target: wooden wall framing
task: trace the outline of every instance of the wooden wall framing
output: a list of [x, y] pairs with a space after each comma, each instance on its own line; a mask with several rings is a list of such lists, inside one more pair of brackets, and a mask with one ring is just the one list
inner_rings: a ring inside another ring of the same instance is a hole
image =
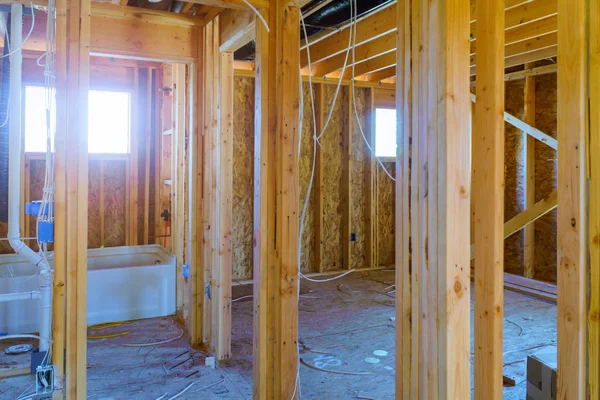
[[[468, 248], [470, 203], [469, 134], [468, 31], [469, 15], [467, 1], [398, 1], [398, 53], [397, 75], [404, 81], [397, 89], [397, 109], [400, 113], [398, 129], [399, 153], [396, 210], [403, 215], [396, 226], [397, 276], [397, 348], [402, 349], [402, 356], [398, 357], [397, 398], [470, 398], [470, 352], [469, 329], [470, 303], [470, 278]], [[410, 217], [412, 234], [411, 284], [408, 275], [408, 221]], [[408, 193], [409, 156], [412, 160], [410, 172], [412, 191]], [[428, 232], [428, 246], [424, 242]]]

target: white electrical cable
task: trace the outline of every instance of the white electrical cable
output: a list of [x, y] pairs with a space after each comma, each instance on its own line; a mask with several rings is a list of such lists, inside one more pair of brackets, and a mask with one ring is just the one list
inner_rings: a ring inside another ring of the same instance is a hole
[[318, 280], [310, 278], [301, 273], [300, 274], [303, 278], [311, 282], [320, 283], [328, 282], [336, 280], [346, 276], [356, 271], [353, 269], [351, 270], [346, 272], [340, 275], [334, 277], [321, 280]]
[[270, 32], [270, 28], [269, 28], [268, 24], [262, 15], [259, 10], [258, 10], [250, 3], [246, 0], [242, 0], [258, 17], [261, 20], [267, 31], [268, 32]]
[[[358, 113], [356, 104], [355, 87], [355, 81], [354, 77], [355, 71], [355, 58], [356, 36], [356, 29], [353, 33], [352, 56], [352, 74], [351, 83], [353, 110], [356, 120], [358, 126], [362, 137], [366, 145], [370, 151], [372, 155], [377, 161], [386, 174], [391, 180], [395, 182], [396, 180], [387, 169], [382, 162], [377, 156], [375, 151], [369, 143], [364, 132]], [[353, 0], [355, 8], [357, 7], [357, 0]], [[357, 16], [355, 11], [354, 20], [356, 25]]]
[[8, 53], [1, 56], [0, 57], [0, 58], [4, 58], [8, 57], [18, 51], [23, 47], [30, 37], [34, 29], [35, 23], [35, 14], [33, 6], [33, 2], [31, 0], [30, 5], [32, 20], [32, 22], [31, 27], [26, 37], [25, 38], [19, 46]]
[[184, 389], [175, 395], [169, 398], [168, 400], [173, 400], [178, 398], [193, 386], [196, 382], [193, 382]]

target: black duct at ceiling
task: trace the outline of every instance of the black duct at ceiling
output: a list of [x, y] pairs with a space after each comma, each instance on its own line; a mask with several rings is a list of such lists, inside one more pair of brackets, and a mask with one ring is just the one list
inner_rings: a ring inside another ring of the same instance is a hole
[[[327, 28], [334, 27], [350, 20], [350, 4], [352, 0], [337, 0], [328, 4], [312, 14], [305, 18], [306, 29], [309, 37]], [[358, 16], [364, 15], [375, 8], [391, 1], [389, 0], [357, 0]], [[236, 60], [253, 60], [255, 53], [255, 43], [252, 41], [235, 52], [234, 56]], [[313, 0], [302, 8], [303, 15], [320, 4], [328, 0]], [[303, 31], [301, 32], [302, 39], [304, 37]]]

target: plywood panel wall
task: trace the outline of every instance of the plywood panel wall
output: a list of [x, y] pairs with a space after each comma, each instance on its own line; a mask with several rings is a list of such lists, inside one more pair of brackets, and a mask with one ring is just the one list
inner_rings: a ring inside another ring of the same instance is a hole
[[[381, 165], [377, 164], [377, 228], [378, 236], [377, 240], [378, 250], [378, 259], [377, 261], [380, 266], [393, 266], [395, 257], [395, 186], [394, 181], [390, 179], [382, 168]], [[395, 163], [391, 162], [386, 162], [382, 164], [392, 176], [395, 177]]]
[[[323, 270], [329, 271], [342, 269], [342, 213], [344, 201], [341, 182], [343, 165], [342, 142], [344, 132], [352, 131], [351, 190], [351, 231], [356, 233], [356, 242], [351, 244], [353, 268], [363, 268], [365, 264], [365, 237], [366, 195], [364, 174], [366, 167], [366, 152], [361, 133], [350, 106], [351, 90], [347, 87], [342, 87], [333, 110], [331, 120], [321, 142], [323, 149]], [[249, 77], [235, 77], [234, 107], [234, 182], [233, 233], [232, 237], [234, 256], [233, 279], [247, 279], [252, 277], [253, 168], [254, 140], [254, 79]], [[313, 144], [313, 122], [309, 86], [305, 81], [303, 85], [303, 109], [301, 153], [299, 169], [300, 201], [302, 207], [307, 192], [312, 170]], [[389, 265], [393, 263], [394, 251], [394, 213], [393, 182], [385, 176], [380, 178], [385, 192], [378, 196], [377, 206], [383, 211], [379, 223], [383, 228], [379, 232], [384, 264]], [[314, 272], [316, 268], [314, 261], [315, 242], [314, 227], [314, 210], [315, 192], [313, 187], [307, 210], [301, 249], [301, 267], [303, 272]], [[356, 88], [356, 105], [362, 126], [368, 138], [372, 129], [368, 121], [371, 105], [370, 89]], [[335, 92], [335, 85], [324, 85], [324, 110], [327, 117]]]
[[[345, 86], [341, 91], [334, 106], [331, 120], [321, 140], [323, 148], [323, 168], [324, 172], [323, 183], [323, 271], [337, 270], [342, 268], [342, 222], [343, 203], [344, 199], [342, 187], [342, 171], [343, 165], [342, 144], [344, 131], [348, 131], [349, 117], [349, 91]], [[327, 85], [324, 90], [325, 94], [325, 109], [329, 111], [334, 96], [335, 86]]]
[[[355, 234], [355, 241], [351, 243], [351, 268], [364, 268], [366, 261], [365, 254], [365, 242], [366, 230], [365, 217], [368, 212], [366, 209], [366, 196], [365, 179], [364, 175], [367, 170], [367, 159], [366, 146], [361, 131], [366, 132], [370, 131], [369, 122], [369, 116], [371, 108], [371, 88], [355, 88], [355, 93], [353, 100], [356, 106], [356, 114], [353, 106], [350, 111], [352, 126], [351, 130], [352, 134], [351, 144], [352, 148], [351, 177], [351, 232]], [[355, 115], [358, 114], [358, 121]]]

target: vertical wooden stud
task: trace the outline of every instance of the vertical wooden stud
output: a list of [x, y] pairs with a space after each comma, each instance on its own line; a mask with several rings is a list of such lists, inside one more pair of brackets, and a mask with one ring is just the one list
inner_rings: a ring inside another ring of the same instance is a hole
[[[365, 212], [364, 210], [365, 232], [364, 248], [365, 256], [365, 264], [361, 267], [370, 268], [375, 267], [375, 262], [374, 258], [376, 241], [375, 240], [375, 221], [377, 216], [375, 207], [376, 201], [375, 183], [376, 157], [366, 145], [365, 148], [365, 157], [364, 186]], [[376, 113], [375, 106], [375, 88], [370, 88], [370, 110], [368, 118], [369, 123], [367, 131], [367, 137], [372, 148], [375, 149], [375, 117]]]
[[[314, 239], [315, 247], [314, 256], [315, 258], [314, 263], [316, 272], [323, 272], [323, 150], [317, 145], [315, 160], [315, 166], [314, 185], [313, 189], [314, 193]], [[318, 135], [322, 132], [324, 124], [326, 119], [325, 112], [324, 83], [314, 84], [315, 95], [316, 123]]]
[[57, 114], [55, 186], [56, 216], [53, 304], [53, 363], [56, 368], [56, 382], [59, 389], [52, 396], [57, 399], [64, 395], [68, 398], [86, 398], [87, 334], [87, 238], [88, 206], [88, 113], [90, 18], [90, 0], [71, 1], [68, 8], [65, 1], [61, 0], [57, 2], [56, 54], [57, 80]]
[[[397, 265], [406, 268], [396, 277], [401, 299], [398, 308], [397, 348], [401, 348], [403, 353], [397, 363], [401, 375], [397, 376], [397, 398], [437, 398], [460, 399], [470, 397], [470, 290], [469, 247], [470, 179], [469, 80], [467, 76], [469, 44], [469, 8], [466, 0], [439, 1], [413, 0], [400, 2], [398, 11], [398, 56], [397, 75], [402, 81], [397, 89], [399, 156], [397, 162], [396, 211], [404, 217], [397, 219]], [[411, 183], [410, 194], [408, 187], [409, 174]]]
[[231, 218], [233, 210], [232, 204], [233, 186], [233, 134], [234, 61], [233, 52], [220, 53], [219, 102], [220, 119], [219, 124], [219, 150], [218, 215], [219, 259], [218, 270], [213, 274], [215, 291], [213, 304], [216, 321], [213, 336], [215, 344], [215, 354], [218, 360], [230, 358], [231, 348], [231, 293], [233, 260], [232, 255], [232, 222]]
[[299, 8], [282, 6], [278, 1], [269, 6], [270, 36], [261, 24], [257, 24], [256, 102], [255, 169], [255, 216], [254, 223], [255, 241], [254, 278], [254, 398], [296, 399], [299, 395], [297, 385], [298, 361], [298, 248], [299, 230], [298, 131], [300, 90], [298, 79], [300, 25], [299, 20], [300, 12]]
[[140, 134], [139, 129], [140, 126], [139, 121], [140, 110], [139, 103], [140, 90], [139, 89], [139, 67], [134, 67], [134, 85], [131, 114], [131, 125], [130, 144], [128, 176], [129, 178], [127, 187], [129, 195], [128, 210], [127, 216], [128, 220], [128, 245], [138, 245], [138, 222], [139, 192], [138, 188], [139, 182], [139, 174], [138, 151], [139, 138]]
[[341, 184], [342, 190], [342, 249], [342, 260], [343, 268], [348, 269], [352, 268], [351, 256], [354, 242], [351, 241], [352, 227], [352, 200], [351, 196], [352, 168], [352, 146], [353, 124], [355, 120], [352, 90], [349, 86], [348, 91], [347, 118], [343, 125], [342, 138], [342, 180]]
[[146, 88], [146, 92], [142, 94], [146, 97], [145, 103], [147, 108], [144, 110], [145, 120], [145, 129], [144, 133], [145, 137], [144, 141], [145, 145], [144, 172], [144, 202], [143, 225], [143, 244], [149, 244], [149, 222], [150, 200], [150, 174], [151, 152], [151, 143], [153, 139], [152, 124], [153, 113], [152, 106], [152, 69], [148, 68]]
[[177, 266], [176, 270], [177, 294], [177, 312], [185, 316], [184, 310], [189, 306], [185, 303], [184, 288], [186, 287], [182, 273], [184, 260], [184, 239], [185, 229], [184, 214], [185, 200], [184, 189], [186, 168], [185, 159], [186, 146], [185, 142], [186, 120], [186, 64], [173, 64], [173, 77], [174, 83], [173, 88], [173, 111], [172, 154], [172, 185], [171, 183], [173, 215], [171, 222], [171, 235], [173, 246], [173, 253], [175, 254]]
[[589, 205], [590, 271], [589, 275], [590, 281], [590, 291], [588, 319], [588, 330], [589, 334], [588, 345], [589, 369], [589, 399], [600, 398], [600, 160], [599, 156], [600, 152], [600, 34], [599, 30], [600, 24], [600, 0], [590, 0], [589, 41], [590, 48], [589, 61], [589, 77], [590, 115], [589, 150], [587, 154], [590, 182]]
[[202, 96], [204, 85], [203, 79], [204, 73], [204, 62], [202, 57], [204, 49], [204, 29], [199, 29], [198, 50], [199, 57], [191, 67], [190, 82], [190, 114], [191, 118], [190, 127], [189, 155], [188, 159], [189, 165], [189, 190], [188, 211], [190, 218], [188, 228], [189, 244], [188, 248], [190, 272], [189, 285], [190, 300], [189, 315], [189, 329], [190, 343], [197, 346], [203, 342], [204, 320], [204, 272], [202, 266], [203, 257], [205, 246], [203, 242], [203, 223], [204, 205], [202, 201], [203, 175], [203, 134], [202, 125], [204, 121], [204, 104]]
[[[525, 194], [525, 209], [529, 209], [535, 205], [535, 169], [536, 155], [535, 153], [536, 139], [524, 132], [525, 141]], [[534, 222], [525, 227], [524, 262], [524, 276], [528, 278], [534, 278], [535, 274], [535, 222]], [[524, 105], [524, 121], [531, 126], [535, 127], [535, 76], [526, 76], [525, 81], [524, 94], [525, 98]], [[533, 64], [526, 64], [524, 68], [533, 68]]]
[[396, 358], [396, 399], [410, 399], [411, 387], [411, 331], [412, 327], [411, 308], [411, 285], [409, 241], [410, 235], [410, 200], [409, 196], [410, 176], [410, 143], [412, 112], [410, 100], [411, 84], [411, 51], [410, 0], [400, 0], [397, 4], [397, 20], [399, 27], [397, 31], [397, 75], [396, 95], [397, 127], [396, 188], [395, 242], [396, 286], [396, 305], [397, 315], [396, 338], [396, 347], [399, 351]]
[[586, 176], [587, 70], [586, 12], [588, 0], [558, 0], [558, 98], [558, 152], [560, 159], [558, 165], [557, 258], [558, 262], [557, 287], [558, 370], [557, 379], [557, 399], [586, 399], [587, 352], [586, 345], [587, 268], [586, 211]]
[[483, 0], [477, 2], [477, 81], [476, 126], [485, 127], [476, 131], [474, 146], [476, 172], [474, 192], [475, 200], [475, 392], [475, 398], [501, 399], [503, 383], [502, 373], [503, 363], [503, 325], [504, 229], [504, 108], [504, 70], [505, 4], [504, 0]]

